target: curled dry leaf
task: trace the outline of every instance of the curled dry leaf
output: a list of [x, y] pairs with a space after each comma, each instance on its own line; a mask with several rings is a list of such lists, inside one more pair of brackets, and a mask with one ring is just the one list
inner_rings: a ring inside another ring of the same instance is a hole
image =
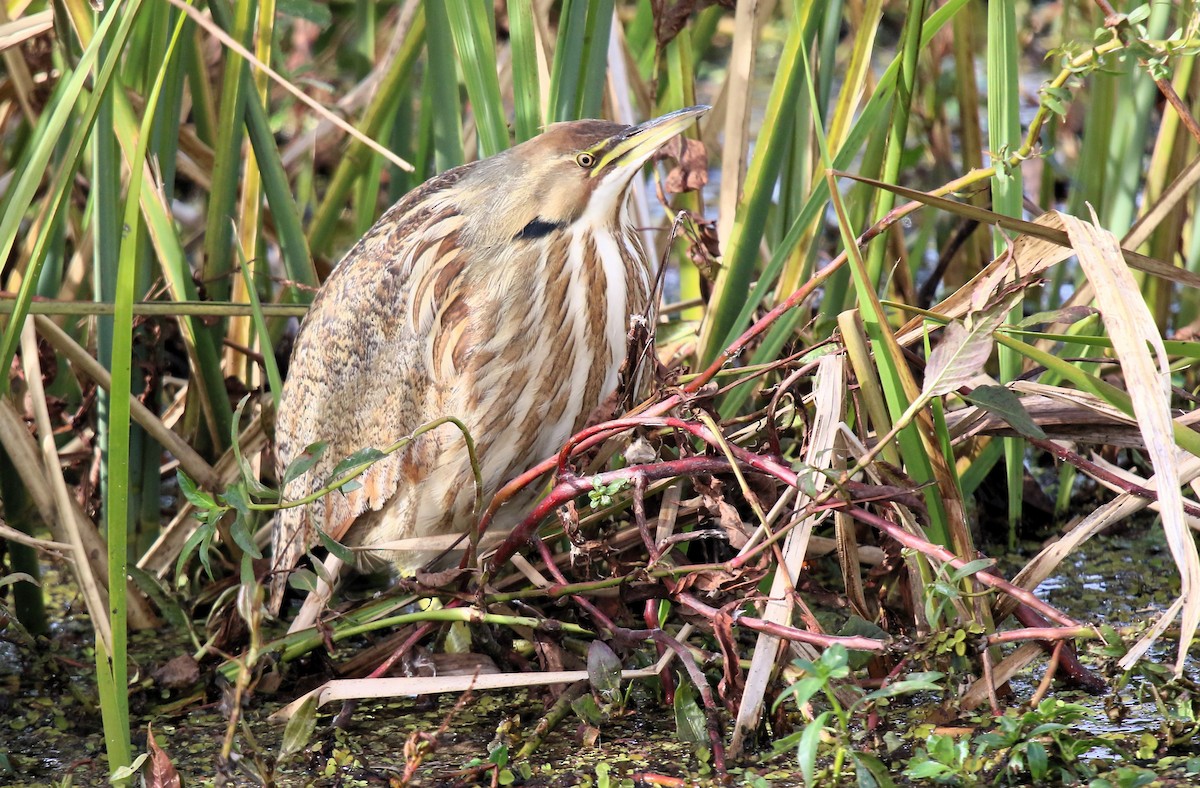
[[656, 159], [673, 159], [678, 163], [670, 170], [664, 183], [664, 189], [669, 193], [684, 193], [701, 189], [708, 182], [708, 159], [706, 149], [702, 142], [681, 135], [675, 137], [658, 152]]
[[656, 41], [660, 47], [666, 47], [684, 28], [690, 15], [712, 5], [717, 4], [730, 9], [734, 8], [734, 0], [668, 0], [652, 0], [651, 5], [653, 16]]
[[450, 569], [437, 572], [427, 572], [419, 570], [413, 574], [416, 581], [422, 585], [433, 588], [441, 588], [449, 585], [462, 576], [471, 572], [472, 570], [455, 567]]
[[717, 223], [693, 214], [691, 220], [695, 231], [687, 234], [689, 242], [687, 252], [688, 258], [697, 268], [705, 279], [710, 282], [715, 282], [720, 268], [720, 243], [717, 228]]
[[195, 659], [189, 654], [181, 654], [157, 668], [150, 675], [158, 686], [169, 689], [180, 689], [189, 687], [199, 681], [200, 675], [200, 668]]
[[181, 788], [182, 782], [178, 773], [166, 752], [158, 746], [153, 734], [152, 728], [148, 725], [147, 738], [147, 744], [149, 755], [149, 767], [145, 779], [147, 788]]
[[718, 522], [732, 547], [740, 550], [748, 541], [749, 533], [735, 507], [726, 500], [722, 489], [725, 485], [715, 478], [710, 485], [705, 484], [699, 480], [695, 480], [695, 487], [701, 495], [702, 502], [706, 509]]

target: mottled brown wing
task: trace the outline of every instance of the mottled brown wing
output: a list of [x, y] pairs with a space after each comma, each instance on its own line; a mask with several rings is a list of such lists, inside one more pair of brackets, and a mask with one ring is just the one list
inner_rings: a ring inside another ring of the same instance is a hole
[[[447, 305], [454, 301], [462, 270], [453, 237], [462, 220], [452, 209], [453, 199], [438, 199], [457, 182], [459, 171], [448, 171], [395, 205], [344, 258], [317, 295], [297, 339], [276, 422], [277, 469], [281, 479], [288, 465], [311, 444], [326, 441], [326, 448], [314, 467], [286, 485], [284, 498], [295, 501], [323, 487], [339, 461], [367, 447], [384, 449], [429, 420], [430, 401], [438, 398], [436, 378], [446, 370], [430, 369], [430, 351], [463, 330]], [[273, 530], [274, 562], [269, 607], [277, 612], [286, 584], [286, 576], [315, 541], [318, 527], [339, 539], [353, 520], [368, 509], [379, 510], [393, 497], [400, 483], [418, 483], [425, 447], [419, 443], [380, 460], [360, 478], [361, 487], [345, 495], [334, 492], [310, 506], [281, 510]]]

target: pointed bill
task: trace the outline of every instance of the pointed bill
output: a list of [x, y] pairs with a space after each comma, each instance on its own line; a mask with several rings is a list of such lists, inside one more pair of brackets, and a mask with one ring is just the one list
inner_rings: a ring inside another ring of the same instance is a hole
[[710, 110], [708, 105], [698, 105], [675, 111], [630, 128], [624, 133], [605, 142], [603, 147], [597, 153], [599, 160], [592, 170], [593, 177], [607, 172], [610, 164], [622, 170], [639, 167], [667, 142], [687, 128], [697, 118]]

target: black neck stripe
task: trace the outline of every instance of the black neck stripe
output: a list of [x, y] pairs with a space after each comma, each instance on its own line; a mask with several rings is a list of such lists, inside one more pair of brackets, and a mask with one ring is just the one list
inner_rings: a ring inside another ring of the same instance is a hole
[[514, 240], [532, 240], [544, 237], [555, 231], [564, 229], [565, 224], [558, 222], [553, 222], [538, 218], [531, 221], [519, 232], [514, 236]]

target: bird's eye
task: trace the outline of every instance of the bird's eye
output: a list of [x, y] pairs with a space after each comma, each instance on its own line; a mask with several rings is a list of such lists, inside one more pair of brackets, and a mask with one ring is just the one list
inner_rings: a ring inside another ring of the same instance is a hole
[[577, 155], [576, 162], [579, 166], [585, 169], [590, 169], [595, 163], [595, 156], [588, 152], [584, 152]]

